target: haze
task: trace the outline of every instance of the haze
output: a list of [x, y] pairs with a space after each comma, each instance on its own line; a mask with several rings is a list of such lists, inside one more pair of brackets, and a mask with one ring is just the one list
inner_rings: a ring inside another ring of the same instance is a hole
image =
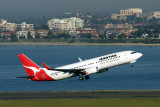
[[119, 12], [120, 9], [133, 8], [142, 8], [144, 12], [145, 10], [146, 12], [151, 11], [160, 11], [159, 4], [160, 4], [160, 0], [1, 0], [0, 5], [0, 14], [28, 14], [30, 13], [35, 14], [56, 13], [54, 14], [65, 12], [74, 12], [78, 10], [82, 12], [102, 13], [113, 12]]

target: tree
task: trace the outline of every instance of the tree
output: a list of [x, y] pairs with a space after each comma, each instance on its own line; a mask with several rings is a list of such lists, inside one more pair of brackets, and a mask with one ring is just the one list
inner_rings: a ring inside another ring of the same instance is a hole
[[12, 34], [11, 36], [11, 40], [17, 40], [16, 34]]
[[113, 34], [109, 34], [108, 38], [110, 39], [114, 39], [114, 35]]
[[94, 36], [93, 35], [92, 36], [89, 32], [87, 35], [86, 33], [86, 38], [90, 39]]
[[61, 38], [68, 39], [71, 37], [69, 34], [63, 33], [58, 35], [57, 34], [57, 38]]
[[33, 39], [32, 34], [31, 36], [31, 32], [28, 32], [28, 39]]
[[125, 38], [125, 35], [123, 34], [121, 34], [117, 36], [119, 37], [117, 38], [121, 39]]
[[159, 38], [159, 36], [158, 35], [154, 35], [154, 38]]
[[160, 33], [160, 31], [157, 29], [156, 29], [152, 32], [155, 33]]
[[105, 39], [106, 37], [106, 35], [102, 34], [98, 36], [102, 39]]
[[147, 35], [148, 34], [149, 37], [152, 37], [152, 32], [149, 30], [145, 29], [144, 31]]
[[140, 29], [135, 32], [133, 34], [134, 37], [141, 37], [143, 33], [144, 35], [145, 32], [141, 29]]
[[36, 33], [35, 38], [40, 39], [40, 35], [38, 33], [37, 35]]

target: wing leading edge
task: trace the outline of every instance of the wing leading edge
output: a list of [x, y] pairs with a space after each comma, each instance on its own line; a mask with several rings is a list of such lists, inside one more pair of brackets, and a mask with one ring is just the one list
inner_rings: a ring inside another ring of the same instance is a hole
[[61, 69], [51, 68], [48, 66], [43, 62], [42, 62], [46, 69], [49, 70], [62, 71], [60, 72], [68, 73], [66, 72], [77, 74], [75, 75], [81, 74], [81, 75], [85, 74], [84, 70], [86, 69]]

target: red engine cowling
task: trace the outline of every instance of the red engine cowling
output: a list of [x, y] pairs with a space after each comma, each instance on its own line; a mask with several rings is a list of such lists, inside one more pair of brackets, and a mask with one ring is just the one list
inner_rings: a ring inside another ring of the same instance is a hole
[[93, 67], [91, 68], [87, 68], [85, 71], [86, 75], [88, 75], [93, 74], [98, 72], [98, 68], [97, 67]]

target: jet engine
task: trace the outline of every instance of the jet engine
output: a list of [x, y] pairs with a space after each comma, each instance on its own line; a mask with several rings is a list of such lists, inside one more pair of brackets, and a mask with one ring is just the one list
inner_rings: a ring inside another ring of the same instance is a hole
[[93, 68], [88, 68], [85, 70], [85, 74], [88, 75], [93, 74], [98, 72], [98, 68], [96, 67], [91, 67]]
[[103, 69], [98, 71], [97, 74], [100, 73], [102, 73], [108, 71], [108, 67], [107, 69]]

